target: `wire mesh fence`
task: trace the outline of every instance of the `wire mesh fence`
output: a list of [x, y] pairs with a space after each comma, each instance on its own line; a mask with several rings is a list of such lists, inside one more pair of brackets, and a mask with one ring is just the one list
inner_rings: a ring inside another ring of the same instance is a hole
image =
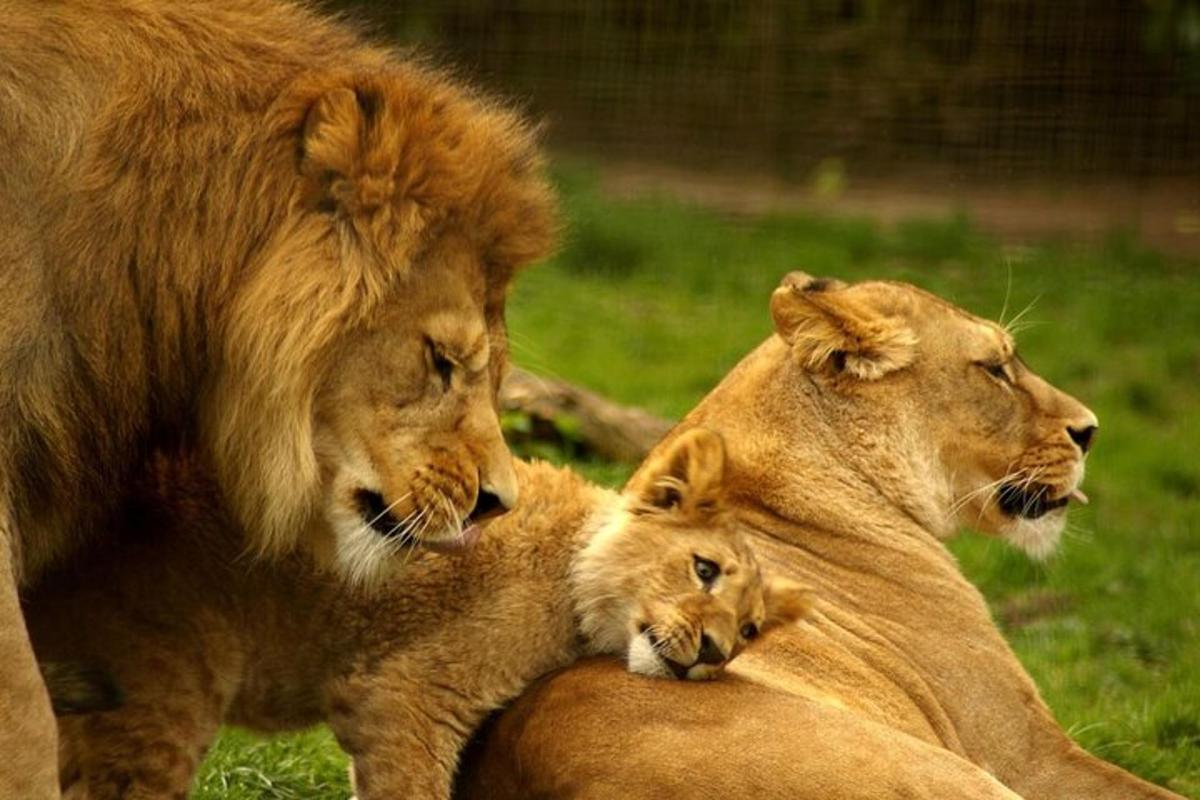
[[528, 102], [532, 111], [548, 119], [552, 143], [612, 155], [665, 159], [694, 166], [735, 165], [798, 177], [831, 157], [873, 174], [917, 166], [945, 166], [961, 174], [1006, 178], [1033, 176], [1200, 176], [1200, 0], [619, 0], [405, 0], [339, 0], [334, 4], [374, 21], [385, 36], [429, 51], [486, 85]]

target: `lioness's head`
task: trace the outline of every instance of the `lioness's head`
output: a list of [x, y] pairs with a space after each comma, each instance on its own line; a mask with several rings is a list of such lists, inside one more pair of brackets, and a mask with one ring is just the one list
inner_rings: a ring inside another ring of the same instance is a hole
[[902, 472], [919, 480], [921, 497], [913, 498], [910, 507], [944, 537], [965, 525], [1000, 535], [1037, 557], [1054, 549], [1065, 523], [1065, 509], [1070, 500], [1087, 501], [1079, 487], [1098, 422], [1091, 411], [1032, 372], [1018, 355], [1012, 335], [1001, 325], [979, 318], [935, 296], [905, 283], [868, 282], [852, 285], [793, 272], [772, 296], [771, 309], [778, 334], [788, 343], [797, 364], [831, 401], [830, 408], [855, 444], [845, 452], [884, 487]]
[[577, 561], [572, 573], [583, 610], [580, 627], [599, 650], [626, 653], [630, 670], [647, 675], [692, 679], [710, 679], [765, 629], [802, 617], [810, 607], [808, 590], [782, 577], [765, 575], [728, 509], [724, 496], [725, 448], [719, 435], [704, 429], [692, 429], [676, 438], [642, 467], [623, 493], [621, 510], [607, 520]]
[[504, 307], [509, 280], [519, 268], [546, 254], [555, 236], [554, 206], [532, 131], [518, 116], [470, 93], [442, 76], [411, 64], [389, 63], [367, 73], [313, 73], [288, 88], [264, 123], [275, 160], [272, 175], [256, 191], [278, 202], [278, 209], [243, 276], [229, 289], [217, 378], [204, 412], [218, 473], [239, 517], [263, 549], [285, 549], [307, 530], [317, 552], [328, 556], [348, 575], [365, 579], [381, 572], [391, 554], [413, 545], [459, 547], [472, 541], [475, 523], [516, 503], [517, 486], [498, 423], [495, 396], [506, 362]]

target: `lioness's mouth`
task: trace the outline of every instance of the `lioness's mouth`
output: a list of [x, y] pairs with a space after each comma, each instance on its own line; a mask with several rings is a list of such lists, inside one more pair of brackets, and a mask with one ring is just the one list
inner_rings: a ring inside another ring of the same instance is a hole
[[1005, 484], [1000, 489], [997, 496], [997, 502], [1001, 510], [1007, 515], [1027, 519], [1037, 519], [1054, 510], [1064, 507], [1072, 500], [1087, 504], [1087, 498], [1080, 490], [1074, 489], [1059, 498], [1051, 499], [1052, 488], [1043, 484], [1033, 484], [1021, 486], [1012, 484]]

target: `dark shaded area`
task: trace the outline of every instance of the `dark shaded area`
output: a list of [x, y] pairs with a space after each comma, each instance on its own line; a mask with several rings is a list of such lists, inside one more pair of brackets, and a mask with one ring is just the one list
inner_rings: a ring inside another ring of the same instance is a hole
[[384, 36], [423, 47], [494, 89], [522, 98], [550, 120], [553, 142], [611, 155], [665, 159], [693, 166], [737, 165], [785, 176], [805, 176], [826, 159], [840, 159], [869, 174], [940, 166], [956, 174], [998, 177], [1200, 175], [1200, 0], [1107, 3], [1100, 0], [895, 0], [667, 0], [651, 3], [629, 0], [568, 3], [552, 0], [335, 0], [332, 4], [376, 22]]

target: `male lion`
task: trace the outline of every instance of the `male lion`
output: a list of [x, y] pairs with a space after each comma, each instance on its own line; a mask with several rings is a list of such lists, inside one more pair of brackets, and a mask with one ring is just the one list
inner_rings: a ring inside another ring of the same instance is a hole
[[401, 522], [429, 542], [463, 543], [462, 520], [513, 503], [517, 491], [492, 404], [504, 357], [503, 308], [506, 287], [515, 270], [545, 253], [553, 237], [552, 202], [530, 130], [517, 116], [462, 88], [444, 76], [364, 43], [347, 29], [275, 0], [176, 3], [159, 0], [0, 0], [0, 366], [0, 754], [0, 797], [56, 797], [53, 722], [19, 612], [17, 591], [81, 544], [80, 531], [97, 529], [136, 464], [156, 445], [194, 444], [212, 456], [221, 491], [258, 551], [284, 551], [310, 531], [323, 532], [312, 544], [354, 577], [368, 578], [392, 549]]
[[[38, 655], [99, 665], [116, 677], [126, 697], [120, 710], [62, 720], [62, 768], [67, 798], [184, 797], [199, 760], [223, 719], [258, 729], [281, 730], [327, 720], [353, 761], [359, 798], [448, 798], [460, 750], [482, 717], [517, 695], [533, 678], [587, 653], [622, 653], [634, 672], [697, 680], [712, 677], [761, 632], [806, 611], [808, 592], [788, 581], [764, 577], [743, 536], [726, 515], [723, 478], [725, 455], [719, 435], [695, 428], [659, 452], [622, 495], [588, 484], [573, 473], [539, 463], [518, 465], [523, 502], [473, 548], [453, 557], [415, 552], [402, 575], [369, 596], [351, 591], [313, 571], [303, 556], [254, 567], [236, 562], [237, 526], [218, 511], [209, 480], [194, 463], [160, 462], [130, 515], [128, 541], [67, 566], [32, 594], [28, 619]], [[161, 527], [178, 529], [164, 538]]]
[[[966, 523], [995, 533], [1036, 554], [1052, 549], [1064, 525], [1064, 503], [1076, 494], [1098, 421], [1088, 409], [1031, 372], [1005, 330], [909, 285], [874, 281], [850, 286], [794, 274], [775, 293], [770, 304], [777, 333], [746, 357], [677, 429], [705, 426], [721, 433], [729, 444], [729, 497], [739, 521], [755, 532], [755, 547], [763, 563], [815, 588], [814, 619], [801, 636], [786, 630], [733, 666], [731, 677], [700, 695], [668, 685], [650, 691], [600, 663], [577, 667], [544, 682], [501, 716], [467, 766], [461, 794], [466, 798], [607, 796], [571, 787], [618, 784], [622, 798], [666, 797], [845, 798], [1043, 798], [1047, 800], [1125, 800], [1174, 796], [1084, 752], [1061, 729], [992, 621], [984, 601], [940, 542]], [[621, 735], [614, 736], [606, 720], [621, 719]]]

